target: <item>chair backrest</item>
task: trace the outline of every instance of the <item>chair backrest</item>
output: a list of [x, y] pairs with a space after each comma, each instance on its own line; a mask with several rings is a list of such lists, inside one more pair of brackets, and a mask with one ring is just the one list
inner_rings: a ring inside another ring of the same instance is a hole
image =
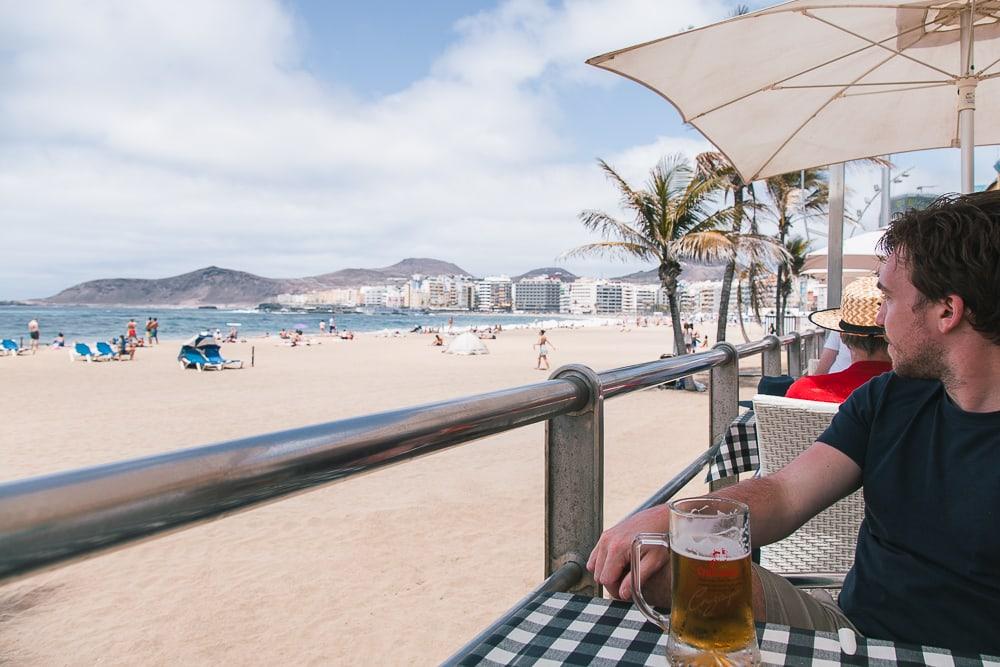
[[84, 343], [77, 342], [74, 347], [76, 354], [83, 356], [94, 356], [89, 346]]
[[[761, 554], [761, 564], [775, 572], [788, 573], [823, 572], [844, 573], [853, 565], [858, 531], [864, 515], [864, 500], [860, 490], [838, 502], [812, 519], [784, 540], [763, 548]], [[759, 395], [754, 397], [761, 474], [766, 475], [777, 471], [789, 463], [803, 451], [813, 444], [830, 423], [839, 409], [839, 404]]]
[[95, 343], [96, 348], [100, 354], [105, 355], [114, 355], [114, 351], [108, 343], [101, 341]]
[[2, 345], [4, 349], [16, 351], [20, 348], [17, 343], [11, 339], [2, 339]]

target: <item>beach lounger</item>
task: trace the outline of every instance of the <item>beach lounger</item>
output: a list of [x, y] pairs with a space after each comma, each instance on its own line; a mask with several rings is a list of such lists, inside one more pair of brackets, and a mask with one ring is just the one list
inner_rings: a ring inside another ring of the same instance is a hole
[[206, 346], [199, 349], [209, 361], [209, 362], [215, 364], [219, 364], [223, 369], [228, 368], [242, 368], [244, 363], [240, 360], [230, 360], [224, 359], [221, 355], [221, 349], [217, 346]]
[[17, 356], [23, 354], [27, 354], [31, 351], [27, 348], [23, 348], [15, 341], [11, 339], [2, 339], [2, 347], [0, 347], [0, 355]]
[[74, 347], [69, 349], [70, 360], [83, 359], [89, 362], [96, 360], [97, 356], [86, 343], [74, 343]]
[[182, 368], [186, 369], [193, 367], [200, 371], [207, 369], [212, 370], [223, 370], [222, 364], [210, 362], [202, 352], [195, 348], [188, 346], [183, 346], [178, 356], [178, 360]]
[[97, 351], [95, 358], [97, 360], [119, 360], [125, 358], [118, 355], [108, 343], [101, 341], [94, 343]]

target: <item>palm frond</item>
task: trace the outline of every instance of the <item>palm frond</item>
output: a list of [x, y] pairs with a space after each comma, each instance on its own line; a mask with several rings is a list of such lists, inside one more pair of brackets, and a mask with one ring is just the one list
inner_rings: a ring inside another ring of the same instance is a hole
[[719, 231], [705, 231], [689, 233], [680, 238], [673, 241], [668, 245], [669, 250], [678, 257], [703, 262], [716, 263], [722, 261], [728, 261], [734, 258], [738, 247], [727, 234]]
[[658, 259], [657, 254], [646, 246], [619, 241], [602, 241], [579, 246], [561, 254], [558, 259], [567, 259], [576, 257], [605, 256], [625, 261], [636, 258], [649, 261]]

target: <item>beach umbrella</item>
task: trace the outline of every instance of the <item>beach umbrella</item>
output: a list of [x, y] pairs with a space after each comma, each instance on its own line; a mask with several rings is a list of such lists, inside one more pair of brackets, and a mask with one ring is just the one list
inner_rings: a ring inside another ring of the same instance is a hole
[[[843, 244], [843, 273], [847, 276], [855, 276], [870, 275], [878, 268], [879, 258], [877, 251], [877, 245], [885, 233], [885, 228], [846, 239]], [[808, 253], [801, 273], [818, 277], [825, 277], [827, 273], [828, 249], [824, 248]]]
[[[795, 0], [731, 19], [592, 58], [586, 62], [633, 79], [663, 96], [677, 108], [685, 122], [697, 128], [727, 157], [747, 182], [775, 175], [872, 156], [943, 147], [961, 147], [962, 192], [973, 191], [972, 152], [974, 144], [1000, 144], [1000, 0], [927, 0], [912, 2], [865, 0]], [[973, 119], [977, 108], [981, 122], [974, 133]]]
[[197, 348], [204, 348], [210, 346], [217, 346], [217, 344], [212, 336], [206, 333], [196, 335], [181, 344], [181, 345]]

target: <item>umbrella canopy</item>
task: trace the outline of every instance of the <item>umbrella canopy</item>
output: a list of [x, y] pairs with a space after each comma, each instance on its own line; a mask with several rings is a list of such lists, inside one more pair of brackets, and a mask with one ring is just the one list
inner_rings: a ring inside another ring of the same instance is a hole
[[183, 346], [188, 346], [200, 349], [214, 346], [217, 347], [218, 345], [213, 336], [203, 333], [202, 334], [198, 334], [187, 340], [182, 343]]
[[[725, 154], [747, 182], [802, 169], [897, 152], [963, 145], [963, 191], [971, 191], [971, 144], [1000, 144], [1000, 0], [970, 0], [902, 2], [863, 0], [796, 0], [725, 21], [592, 58], [588, 63], [620, 74], [645, 85], [669, 100], [683, 116]], [[972, 109], [977, 109], [981, 122], [972, 142]]]
[[[845, 275], [869, 275], [878, 268], [879, 260], [876, 250], [878, 244], [885, 232], [884, 228], [844, 240], [843, 247], [843, 271]], [[825, 276], [827, 272], [827, 247], [808, 254], [801, 273], [818, 276]]]

